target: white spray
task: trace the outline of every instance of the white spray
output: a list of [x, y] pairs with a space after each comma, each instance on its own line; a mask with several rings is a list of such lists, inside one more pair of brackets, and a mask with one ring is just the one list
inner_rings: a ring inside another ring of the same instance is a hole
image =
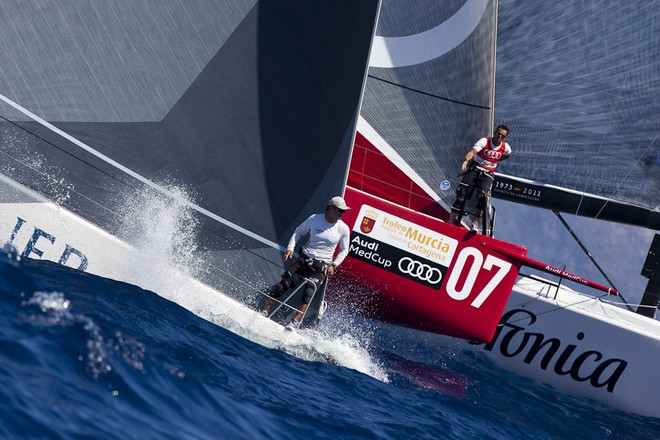
[[121, 278], [153, 291], [202, 317], [258, 344], [272, 348], [280, 349], [303, 359], [328, 361], [362, 372], [380, 380], [388, 381], [387, 376], [369, 355], [364, 342], [350, 335], [350, 329], [344, 329], [341, 334], [315, 331], [284, 332], [281, 326], [193, 278], [205, 263], [195, 256], [197, 245], [195, 241], [198, 225], [191, 210], [187, 192], [178, 187], [169, 185], [171, 197], [149, 191], [129, 197], [122, 210], [123, 226], [116, 234], [137, 248], [141, 260], [116, 262], [123, 265]]

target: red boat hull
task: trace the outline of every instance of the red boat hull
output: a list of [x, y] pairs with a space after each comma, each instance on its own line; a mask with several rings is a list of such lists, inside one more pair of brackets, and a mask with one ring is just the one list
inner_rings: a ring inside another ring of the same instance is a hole
[[350, 254], [341, 266], [340, 276], [332, 290], [348, 296], [354, 295], [354, 302], [372, 317], [405, 326], [486, 343], [491, 340], [520, 269], [520, 263], [515, 256], [525, 257], [526, 248], [487, 237], [446, 223], [438, 219], [392, 203], [347, 186], [344, 198], [352, 209], [345, 213], [343, 219], [351, 229]]

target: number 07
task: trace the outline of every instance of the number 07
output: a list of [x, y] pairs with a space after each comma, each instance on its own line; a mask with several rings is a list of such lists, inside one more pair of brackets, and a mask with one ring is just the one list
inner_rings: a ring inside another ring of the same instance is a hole
[[[478, 249], [471, 247], [467, 247], [462, 250], [458, 256], [451, 274], [447, 281], [446, 290], [450, 297], [460, 301], [465, 300], [469, 296], [473, 289], [479, 273], [482, 268], [490, 272], [494, 266], [499, 268], [470, 305], [478, 309], [491, 294], [507, 274], [513, 264], [489, 254], [486, 256], [485, 263], [483, 255]], [[466, 278], [462, 288], [458, 289], [457, 286], [460, 275], [462, 274], [469, 257], [473, 258]]]

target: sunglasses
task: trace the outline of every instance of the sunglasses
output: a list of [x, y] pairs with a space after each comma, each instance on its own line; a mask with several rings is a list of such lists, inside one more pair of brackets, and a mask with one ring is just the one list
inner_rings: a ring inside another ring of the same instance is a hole
[[345, 213], [345, 210], [343, 210], [335, 206], [332, 206], [341, 214]]
[[506, 138], [507, 136], [507, 134], [504, 134], [498, 131], [493, 134], [496, 136], [498, 136], [502, 138]]

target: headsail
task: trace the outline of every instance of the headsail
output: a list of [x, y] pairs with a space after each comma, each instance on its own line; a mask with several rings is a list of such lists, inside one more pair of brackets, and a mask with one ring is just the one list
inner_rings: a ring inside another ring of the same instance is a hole
[[[268, 259], [278, 261], [279, 252], [270, 248], [286, 242], [296, 225], [333, 195], [341, 192], [357, 117], [357, 110], [377, 8], [377, 0], [318, 4], [302, 1], [279, 2], [248, 0], [243, 1], [80, 4], [70, 0], [45, 7], [38, 1], [8, 1], [0, 5], [0, 31], [3, 43], [0, 92], [8, 101], [0, 103], [4, 174], [56, 200], [59, 180], [68, 182], [61, 204], [113, 233], [123, 221], [117, 201], [143, 190], [146, 182], [179, 185], [192, 194], [201, 227], [201, 247], [213, 251], [228, 275], [225, 288], [235, 284], [232, 274], [247, 267], [257, 284], [281, 269], [260, 260], [260, 252], [271, 252]], [[17, 103], [60, 131], [35, 120], [7, 102]], [[49, 185], [49, 170], [58, 170]]]
[[[441, 210], [447, 212], [452, 203], [461, 157], [477, 138], [489, 133], [492, 125], [492, 109], [495, 50], [495, 1], [485, 0], [434, 2], [433, 7], [418, 5], [412, 8], [405, 2], [389, 1], [382, 2], [361, 109], [349, 186], [367, 191], [401, 205], [433, 214]], [[380, 173], [379, 154], [399, 169], [398, 173]]]

